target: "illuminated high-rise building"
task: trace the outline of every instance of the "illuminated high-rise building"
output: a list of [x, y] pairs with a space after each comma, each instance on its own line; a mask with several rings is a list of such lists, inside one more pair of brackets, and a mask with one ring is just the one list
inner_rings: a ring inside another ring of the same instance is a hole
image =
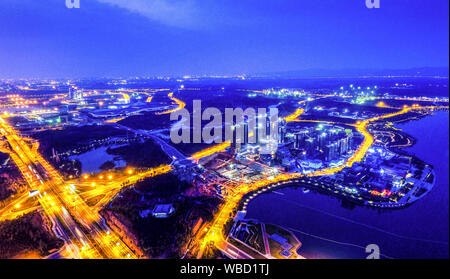
[[69, 93], [68, 95], [70, 100], [74, 100], [75, 98], [75, 93], [76, 91], [74, 87], [72, 86], [70, 86], [69, 89]]

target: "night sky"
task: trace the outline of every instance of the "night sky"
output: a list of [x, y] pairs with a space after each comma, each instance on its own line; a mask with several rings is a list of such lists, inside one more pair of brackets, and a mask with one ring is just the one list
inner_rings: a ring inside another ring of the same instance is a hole
[[417, 67], [448, 67], [449, 51], [449, 0], [381, 0], [381, 9], [366, 9], [365, 0], [81, 0], [81, 9], [66, 9], [64, 0], [0, 0], [0, 78], [89, 77], [151, 75], [218, 74], [247, 74], [312, 69], [399, 69]]

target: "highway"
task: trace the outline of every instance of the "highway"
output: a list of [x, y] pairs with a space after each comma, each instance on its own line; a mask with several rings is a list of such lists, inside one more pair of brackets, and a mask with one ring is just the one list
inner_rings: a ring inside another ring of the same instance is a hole
[[173, 98], [173, 93], [169, 93], [168, 96], [177, 106], [176, 108], [161, 112], [156, 113], [157, 115], [172, 114], [170, 113], [175, 112], [179, 110], [180, 110], [186, 106], [186, 104], [182, 101], [174, 97]]
[[126, 130], [142, 136], [151, 137], [155, 142], [155, 143], [159, 144], [162, 149], [173, 161], [178, 160], [183, 160], [190, 159], [180, 152], [175, 148], [157, 136], [155, 131], [149, 131], [138, 129], [140, 130], [133, 129], [123, 125], [116, 123], [110, 123], [110, 125], [118, 129]]
[[76, 258], [137, 258], [132, 250], [127, 246], [123, 242], [105, 223], [98, 212], [91, 210], [75, 191], [66, 185], [57, 171], [47, 162], [43, 158], [36, 150], [32, 150], [4, 120], [0, 117], [0, 131], [10, 145], [11, 150], [10, 155], [26, 180], [31, 190], [38, 190], [40, 194], [37, 197], [39, 203], [50, 220], [53, 225], [53, 230], [57, 236], [64, 240], [69, 249], [72, 253], [71, 257]]
[[10, 198], [2, 202], [3, 206], [0, 209], [0, 222], [9, 220], [13, 220], [23, 215], [34, 211], [40, 208], [39, 204], [34, 198], [30, 197], [28, 192], [20, 194], [16, 197], [16, 196]]
[[[173, 166], [167, 165], [162, 165], [162, 166], [138, 173], [131, 169], [126, 170], [125, 176], [121, 176], [110, 178], [113, 176], [103, 175], [101, 174], [96, 177], [81, 178], [83, 180], [68, 181], [68, 188], [71, 185], [76, 185], [76, 190], [84, 201], [91, 201], [90, 208], [98, 212], [111, 201], [114, 196], [115, 196], [124, 188], [134, 184], [143, 179], [160, 175], [171, 171]], [[92, 200], [95, 200], [95, 204], [92, 204]]]

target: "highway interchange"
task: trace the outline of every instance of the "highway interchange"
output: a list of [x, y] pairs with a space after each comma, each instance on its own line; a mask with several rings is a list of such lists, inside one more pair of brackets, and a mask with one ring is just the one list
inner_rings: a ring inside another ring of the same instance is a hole
[[[134, 259], [139, 258], [137, 251], [139, 247], [131, 247], [125, 243], [120, 236], [109, 227], [99, 213], [100, 209], [105, 205], [124, 187], [132, 185], [143, 178], [153, 176], [171, 171], [171, 166], [162, 166], [156, 169], [141, 173], [134, 173], [131, 169], [125, 177], [116, 180], [111, 177], [97, 177], [84, 184], [96, 185], [92, 190], [82, 195], [78, 194], [74, 184], [64, 180], [60, 174], [39, 154], [36, 147], [20, 136], [4, 119], [0, 117], [0, 130], [8, 145], [2, 144], [1, 150], [9, 154], [26, 181], [30, 190], [39, 193], [33, 197], [26, 193], [17, 196], [8, 201], [6, 206], [0, 208], [0, 220], [15, 219], [21, 215], [40, 208], [51, 221], [54, 233], [66, 243], [59, 253], [61, 257], [70, 258], [95, 259], [99, 258], [126, 259]], [[194, 241], [201, 245], [196, 257], [201, 258], [206, 250], [211, 244], [228, 255], [239, 254], [226, 240], [224, 233], [224, 227], [233, 215], [239, 203], [246, 194], [280, 182], [294, 180], [304, 175], [296, 173], [283, 173], [275, 177], [266, 178], [250, 184], [244, 183], [235, 188], [233, 192], [227, 196], [223, 204], [206, 230], [205, 234]], [[341, 166], [317, 171], [308, 176], [323, 176], [333, 174], [362, 160], [374, 142], [374, 138], [368, 129], [371, 123], [407, 113], [414, 110], [433, 109], [438, 108], [434, 106], [423, 107], [416, 105], [400, 107], [397, 112], [388, 114], [357, 122], [352, 125], [364, 138], [362, 143], [355, 153]], [[225, 150], [230, 144], [226, 142], [203, 150], [188, 158], [152, 132], [140, 130], [131, 130], [136, 133], [152, 137], [173, 160], [179, 160], [190, 159], [196, 162], [200, 159]], [[300, 107], [291, 115], [286, 117], [286, 121], [298, 121], [304, 110]], [[94, 206], [88, 206], [86, 198], [100, 195], [104, 197]], [[177, 108], [164, 112], [168, 113], [186, 106], [183, 102], [169, 94], [170, 98], [177, 104]], [[130, 130], [130, 128], [114, 123], [110, 123], [117, 128]]]

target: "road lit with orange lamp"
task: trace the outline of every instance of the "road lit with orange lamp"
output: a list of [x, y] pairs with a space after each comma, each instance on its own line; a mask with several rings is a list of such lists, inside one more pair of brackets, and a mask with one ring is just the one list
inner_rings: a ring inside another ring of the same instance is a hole
[[[198, 258], [202, 258], [205, 250], [212, 245], [226, 254], [232, 256], [233, 254], [227, 241], [224, 230], [227, 223], [234, 218], [234, 214], [242, 198], [247, 194], [277, 183], [297, 179], [305, 175], [297, 173], [283, 173], [278, 176], [257, 181], [251, 184], [245, 183], [238, 185], [233, 193], [227, 197], [222, 207], [215, 216], [203, 238], [196, 239], [200, 245], [200, 250], [198, 254]], [[404, 114], [414, 110], [432, 109], [439, 109], [441, 108], [448, 109], [448, 107], [444, 107], [428, 106], [424, 107], [417, 105], [407, 106], [405, 105], [402, 109], [395, 113], [391, 113], [368, 119], [363, 121], [359, 121], [353, 125], [359, 133], [363, 135], [363, 141], [357, 150], [345, 163], [338, 167], [328, 168], [316, 171], [307, 175], [311, 177], [324, 176], [335, 174], [345, 168], [350, 167], [356, 162], [362, 161], [370, 147], [374, 144], [374, 139], [368, 129], [371, 123]], [[297, 118], [303, 113], [302, 109], [298, 109], [295, 113], [285, 118], [286, 121], [302, 121]]]
[[[64, 240], [66, 245], [61, 253], [66, 257], [73, 258], [94, 258], [130, 259], [138, 257], [136, 253], [139, 248], [127, 246], [116, 233], [106, 225], [99, 213], [99, 209], [122, 188], [135, 183], [141, 179], [170, 171], [170, 166], [166, 166], [140, 173], [134, 174], [133, 170], [128, 170], [128, 176], [123, 181], [113, 181], [93, 190], [87, 195], [104, 195], [103, 199], [93, 207], [88, 206], [84, 199], [76, 192], [72, 184], [66, 183], [55, 169], [35, 150], [30, 148], [16, 132], [13, 128], [8, 125], [4, 119], [0, 117], [0, 124], [2, 135], [6, 137], [10, 147], [9, 153], [25, 179], [31, 191], [40, 191], [34, 198], [23, 195], [11, 201], [9, 206], [2, 208], [2, 212], [12, 212], [8, 214], [2, 214], [2, 219], [17, 217], [36, 208], [35, 203], [28, 200], [35, 199], [53, 224], [53, 230], [57, 236]], [[114, 178], [109, 176], [108, 181]], [[24, 206], [29, 203], [29, 207]]]
[[[0, 145], [0, 151], [9, 154], [12, 160], [19, 170], [27, 184], [30, 192], [20, 193], [5, 200], [0, 210], [0, 221], [14, 220], [25, 214], [38, 210], [47, 216], [51, 222], [54, 234], [66, 243], [58, 253], [64, 258], [101, 259], [133, 259], [142, 258], [144, 254], [140, 249], [127, 241], [121, 233], [111, 228], [100, 212], [123, 189], [145, 179], [170, 172], [183, 159], [197, 163], [203, 159], [228, 150], [232, 147], [231, 142], [225, 142], [208, 147], [189, 156], [172, 156], [172, 165], [163, 165], [154, 169], [140, 170], [129, 168], [124, 170], [99, 173], [92, 175], [86, 174], [75, 180], [64, 180], [58, 171], [48, 163], [38, 151], [39, 143], [21, 135], [5, 120], [8, 115], [0, 119], [0, 130], [4, 140]], [[337, 166], [322, 168], [306, 174], [291, 172], [257, 162], [259, 159], [248, 158], [246, 163], [254, 163], [263, 168], [262, 175], [252, 181], [244, 179], [244, 171], [241, 180], [225, 179], [226, 194], [212, 221], [201, 225], [202, 231], [192, 239], [196, 245], [191, 253], [198, 258], [206, 257], [208, 248], [213, 247], [232, 257], [234, 247], [228, 242], [225, 233], [225, 228], [235, 217], [235, 213], [245, 196], [279, 183], [307, 177], [329, 176], [351, 167], [355, 163], [363, 161], [376, 139], [373, 132], [374, 125], [377, 121], [381, 121], [415, 111], [437, 109], [446, 107], [412, 105], [400, 107], [384, 103], [392, 99], [396, 101], [414, 101], [414, 98], [370, 98], [379, 102], [374, 106], [391, 112], [383, 114], [372, 114], [368, 117], [355, 118], [351, 121], [329, 119], [325, 120], [318, 118], [308, 119], [310, 109], [305, 105], [323, 98], [350, 98], [351, 96], [338, 96], [326, 94], [309, 94], [301, 101], [295, 100], [296, 111], [282, 119], [288, 123], [303, 122], [349, 126], [361, 136], [362, 142], [347, 156], [345, 161]], [[158, 115], [170, 114], [183, 108], [187, 105], [171, 93], [167, 96], [176, 104], [175, 108], [156, 113]], [[155, 138], [166, 147], [170, 145], [160, 138], [144, 130], [133, 129], [117, 123], [115, 127]], [[127, 115], [103, 121], [107, 123], [115, 123], [127, 118]], [[231, 159], [223, 160], [222, 168], [237, 156], [231, 156]], [[374, 194], [387, 195], [386, 191], [380, 193], [373, 191]], [[148, 96], [147, 103], [152, 101], [153, 96]]]
[[177, 106], [176, 108], [168, 110], [161, 112], [155, 113], [158, 115], [170, 114], [174, 112], [178, 111], [182, 109], [186, 106], [186, 103], [185, 103], [179, 99], [173, 97], [173, 93], [169, 93], [168, 96]]

